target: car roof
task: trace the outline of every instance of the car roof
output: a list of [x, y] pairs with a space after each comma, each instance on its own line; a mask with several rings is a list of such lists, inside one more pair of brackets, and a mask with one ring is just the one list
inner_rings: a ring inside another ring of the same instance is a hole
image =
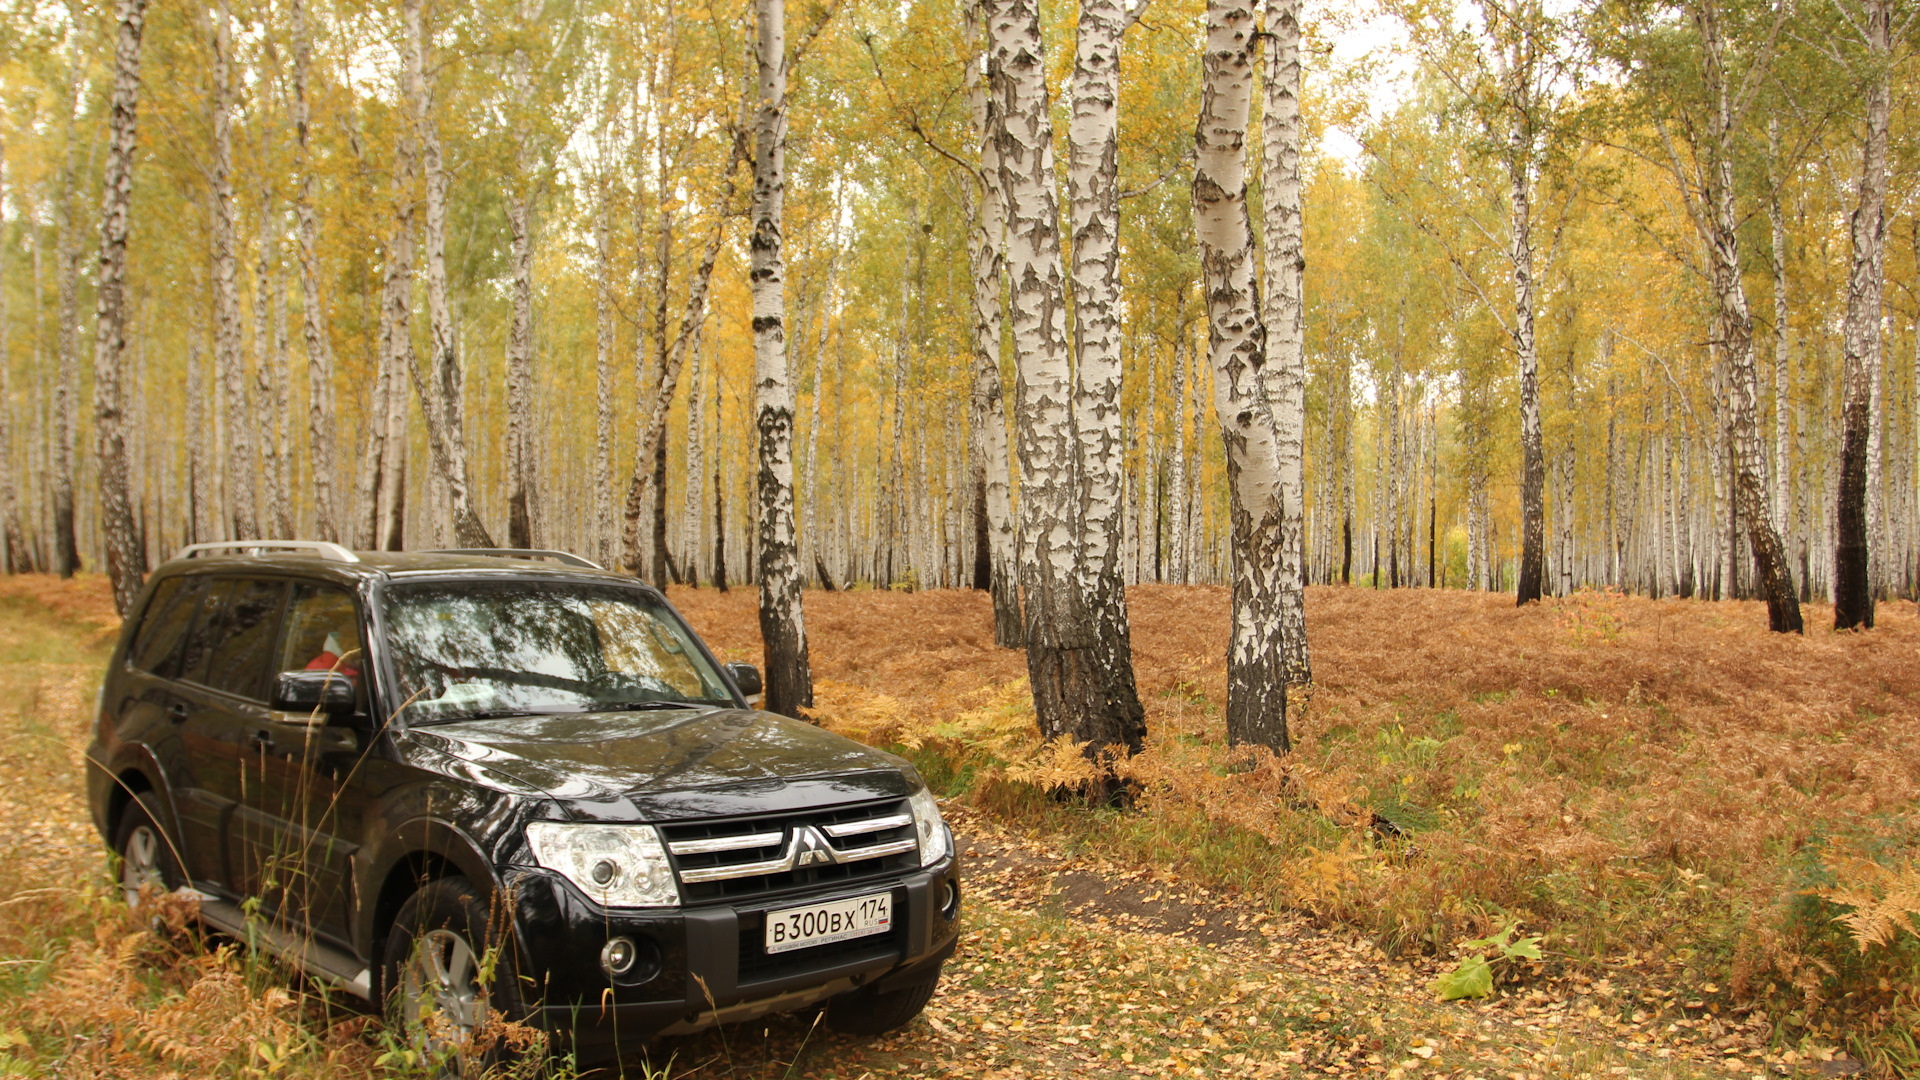
[[463, 574], [602, 581], [630, 586], [647, 584], [627, 575], [589, 565], [575, 566], [529, 554], [478, 555], [467, 552], [417, 551], [347, 551], [328, 544], [324, 550], [317, 545], [314, 550], [243, 549], [232, 551], [196, 551], [189, 557], [175, 557], [156, 569], [154, 576], [242, 571], [284, 574], [348, 584], [379, 580], [458, 576]]

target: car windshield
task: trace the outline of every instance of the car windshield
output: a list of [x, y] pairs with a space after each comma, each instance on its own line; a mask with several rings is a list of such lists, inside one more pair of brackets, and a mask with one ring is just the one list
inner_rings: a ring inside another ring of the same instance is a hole
[[442, 582], [389, 588], [385, 606], [386, 633], [405, 714], [410, 723], [535, 713], [564, 713], [686, 705], [726, 707], [734, 704], [729, 689], [679, 621], [661, 602], [636, 589], [586, 582]]

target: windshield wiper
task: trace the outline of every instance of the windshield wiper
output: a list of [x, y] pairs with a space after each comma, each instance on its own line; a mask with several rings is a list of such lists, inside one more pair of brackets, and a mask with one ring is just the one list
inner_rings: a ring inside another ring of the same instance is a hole
[[684, 710], [716, 707], [713, 703], [707, 702], [679, 701], [657, 699], [637, 701], [596, 704], [587, 711], [608, 712], [662, 710]]

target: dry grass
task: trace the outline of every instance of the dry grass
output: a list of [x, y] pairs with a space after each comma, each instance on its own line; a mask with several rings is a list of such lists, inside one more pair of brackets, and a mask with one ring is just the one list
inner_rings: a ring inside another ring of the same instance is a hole
[[[992, 648], [987, 598], [970, 592], [808, 594], [806, 610], [821, 716], [828, 724], [914, 747], [924, 768], [1007, 816], [1040, 820], [1092, 847], [1235, 888], [1251, 898], [1363, 926], [1392, 952], [1439, 952], [1512, 921], [1549, 937], [1543, 975], [1635, 971], [1648, 980], [1679, 980], [1732, 1009], [1766, 1011], [1783, 1037], [1838, 1035], [1883, 1064], [1920, 1068], [1920, 944], [1910, 935], [1862, 952], [1837, 919], [1848, 911], [1823, 900], [1863, 858], [1890, 867], [1912, 859], [1920, 820], [1920, 632], [1907, 605], [1887, 605], [1874, 633], [1768, 634], [1763, 605], [1580, 595], [1516, 610], [1509, 597], [1420, 590], [1310, 589], [1307, 603], [1317, 686], [1293, 717], [1297, 753], [1243, 772], [1221, 750], [1227, 601], [1224, 589], [1147, 586], [1129, 592], [1136, 666], [1153, 738], [1133, 772], [1148, 783], [1145, 814], [1075, 812], [977, 777], [1011, 774], [1006, 733], [1031, 722], [1016, 687], [1025, 670], [1020, 654]], [[753, 590], [730, 592], [675, 590], [673, 600], [730, 659], [758, 658]], [[1813, 606], [1809, 626], [1830, 625], [1830, 610]]]

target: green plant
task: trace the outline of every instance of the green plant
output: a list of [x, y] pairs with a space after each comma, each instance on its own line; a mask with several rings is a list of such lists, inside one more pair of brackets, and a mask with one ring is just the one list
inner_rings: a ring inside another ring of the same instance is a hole
[[1494, 986], [1494, 964], [1511, 964], [1522, 959], [1538, 961], [1542, 956], [1539, 946], [1543, 936], [1531, 936], [1514, 939], [1520, 924], [1516, 921], [1510, 923], [1496, 935], [1464, 942], [1459, 948], [1469, 953], [1453, 970], [1441, 974], [1431, 985], [1437, 996], [1443, 1001], [1491, 997]]

